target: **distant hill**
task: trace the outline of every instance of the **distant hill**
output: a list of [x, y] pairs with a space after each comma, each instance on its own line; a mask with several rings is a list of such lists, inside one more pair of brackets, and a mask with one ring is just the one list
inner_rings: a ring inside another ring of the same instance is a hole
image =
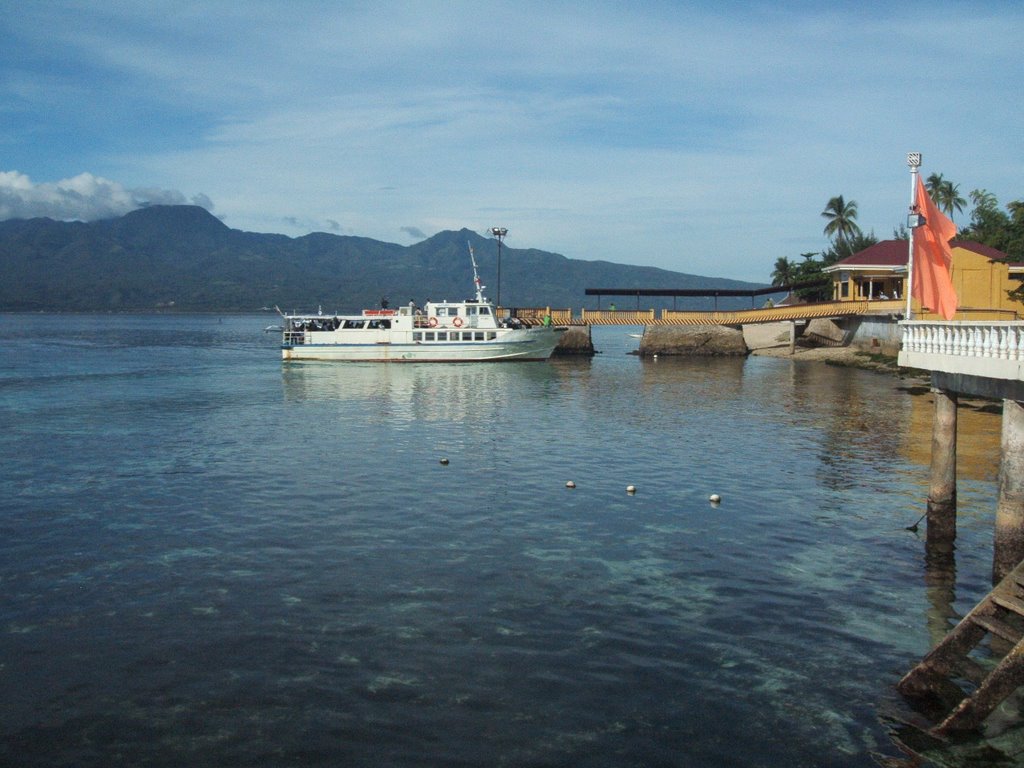
[[[116, 219], [89, 223], [55, 221], [48, 218], [0, 221], [0, 311], [139, 311], [171, 308], [186, 311], [251, 311], [277, 304], [283, 309], [312, 309], [321, 304], [325, 311], [349, 311], [376, 305], [384, 294], [395, 304], [471, 296], [473, 282], [467, 243], [472, 243], [488, 298], [497, 299], [497, 242], [469, 230], [442, 232], [409, 247], [365, 238], [316, 233], [296, 238], [230, 229], [203, 208], [192, 206], [150, 206]], [[597, 298], [585, 296], [585, 288], [755, 288], [755, 284], [601, 261], [576, 260], [534, 249], [502, 247], [501, 300], [507, 306], [595, 307]], [[643, 308], [667, 306], [665, 300], [641, 299]], [[686, 308], [707, 308], [712, 300], [689, 300]], [[633, 300], [621, 299], [613, 299], [624, 309]]]

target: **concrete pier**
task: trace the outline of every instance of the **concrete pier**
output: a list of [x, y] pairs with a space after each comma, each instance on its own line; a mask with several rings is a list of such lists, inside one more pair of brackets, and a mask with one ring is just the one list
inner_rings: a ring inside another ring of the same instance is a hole
[[588, 324], [584, 326], [570, 326], [563, 334], [554, 352], [554, 356], [593, 356], [595, 352], [592, 339], [591, 328]]
[[934, 545], [951, 544], [956, 539], [956, 506], [957, 492], [956, 479], [957, 417], [958, 395], [954, 392], [932, 388], [935, 406], [932, 437], [929, 493], [927, 503], [927, 543]]
[[1020, 402], [1008, 399], [1003, 401], [999, 487], [994, 536], [993, 583], [997, 583], [1024, 558], [1024, 405]]

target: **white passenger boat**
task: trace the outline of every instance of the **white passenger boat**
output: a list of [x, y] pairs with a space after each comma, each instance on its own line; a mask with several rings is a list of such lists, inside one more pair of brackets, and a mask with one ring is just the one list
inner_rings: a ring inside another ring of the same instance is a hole
[[457, 362], [546, 360], [551, 356], [565, 328], [551, 325], [549, 321], [539, 326], [528, 326], [514, 318], [498, 318], [493, 305], [485, 298], [473, 259], [475, 298], [459, 301], [428, 301], [421, 309], [412, 303], [396, 308], [367, 309], [356, 315], [328, 314], [283, 314], [282, 359], [288, 361], [318, 360], [368, 362]]

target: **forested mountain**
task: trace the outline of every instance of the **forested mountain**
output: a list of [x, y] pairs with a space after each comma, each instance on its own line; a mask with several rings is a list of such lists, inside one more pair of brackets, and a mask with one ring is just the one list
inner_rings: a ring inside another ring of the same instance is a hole
[[[394, 303], [469, 297], [472, 293], [472, 269], [466, 242], [472, 243], [488, 298], [497, 299], [497, 242], [468, 230], [443, 232], [409, 247], [365, 238], [316, 233], [296, 238], [232, 230], [203, 208], [192, 206], [150, 206], [112, 220], [87, 223], [37, 219], [0, 221], [0, 311], [137, 311], [163, 309], [203, 311], [250, 311], [277, 304], [283, 309], [314, 309], [321, 304], [325, 311], [349, 311], [376, 305], [385, 294]], [[501, 249], [501, 301], [507, 306], [595, 307], [597, 299], [585, 296], [585, 288], [754, 288], [753, 284], [607, 262], [576, 260], [534, 249], [508, 248]], [[664, 302], [643, 299], [642, 307], [664, 306]], [[618, 299], [619, 306], [627, 308], [627, 299]], [[690, 300], [686, 308], [699, 306]]]

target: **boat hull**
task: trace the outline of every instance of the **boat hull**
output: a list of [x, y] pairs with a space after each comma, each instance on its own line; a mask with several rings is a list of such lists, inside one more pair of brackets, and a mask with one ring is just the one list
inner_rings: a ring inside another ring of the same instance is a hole
[[290, 361], [387, 362], [402, 363], [445, 362], [531, 361], [546, 361], [555, 350], [564, 328], [543, 327], [504, 332], [498, 339], [488, 341], [456, 342], [410, 342], [378, 341], [371, 343], [358, 343], [334, 342], [327, 339], [310, 343], [282, 344], [282, 360]]

